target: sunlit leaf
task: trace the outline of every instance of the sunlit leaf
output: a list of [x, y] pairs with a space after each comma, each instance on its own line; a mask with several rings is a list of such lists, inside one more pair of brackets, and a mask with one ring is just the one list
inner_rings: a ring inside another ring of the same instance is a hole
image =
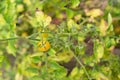
[[[35, 17], [37, 18], [35, 18], [37, 22], [36, 24], [39, 26], [45, 27], [49, 25], [52, 20], [52, 18], [51, 17], [47, 15], [43, 12], [39, 10], [37, 11], [36, 12]], [[33, 17], [33, 19], [34, 19], [34, 18]], [[38, 25], [38, 23], [39, 23], [39, 24]]]
[[112, 22], [112, 17], [110, 13], [108, 15], [108, 25], [110, 26]]
[[56, 52], [55, 50], [51, 48], [48, 52], [49, 55], [51, 56], [55, 56]]
[[38, 22], [44, 20], [44, 13], [41, 11], [36, 11], [35, 16]]
[[15, 78], [15, 80], [23, 80], [23, 76], [19, 73], [16, 73]]
[[71, 6], [72, 8], [76, 8], [80, 3], [80, 0], [71, 0], [72, 5]]
[[52, 18], [51, 17], [46, 15], [45, 17], [44, 26], [48, 26], [52, 20]]
[[[72, 53], [74, 52], [70, 51], [66, 51], [66, 50], [62, 52], [61, 52], [58, 54], [56, 56], [49, 58], [51, 59], [52, 58], [52, 60], [59, 61], [67, 62], [71, 60], [73, 58], [73, 54]], [[63, 56], [64, 56], [64, 57], [63, 58]]]
[[100, 80], [101, 79], [105, 80], [109, 80], [103, 73], [99, 72], [94, 72], [92, 75], [94, 76], [96, 80]]
[[32, 4], [30, 0], [23, 0], [23, 2], [27, 5], [31, 5]]
[[[8, 43], [7, 49], [9, 53], [15, 56], [16, 56], [16, 51], [15, 44], [15, 40], [9, 40]], [[11, 31], [8, 36], [10, 37], [14, 37], [14, 35]]]
[[108, 26], [104, 19], [101, 19], [100, 26], [99, 25], [100, 30], [100, 34], [101, 36], [105, 36], [106, 34], [106, 32], [108, 28]]
[[69, 18], [69, 19], [73, 17], [74, 16], [74, 12], [70, 9], [66, 9], [67, 18]]
[[94, 42], [94, 53], [95, 57], [98, 61], [98, 63], [103, 56], [104, 54], [104, 45], [100, 42], [97, 40]]
[[2, 27], [3, 26], [7, 23], [6, 22], [2, 14], [0, 14], [0, 30]]
[[79, 25], [76, 23], [74, 23], [76, 22], [71, 19], [70, 18], [67, 22], [68, 30], [75, 29], [80, 29]]
[[73, 69], [70, 75], [72, 76], [70, 77], [74, 77], [78, 74], [79, 70], [76, 66], [74, 69], [73, 67]]
[[86, 11], [86, 16], [89, 16], [93, 18], [97, 17], [103, 14], [102, 10], [98, 9], [93, 9], [89, 11]]
[[18, 4], [20, 5], [17, 5], [17, 12], [22, 12], [24, 10], [24, 6], [22, 4]]
[[4, 11], [6, 11], [4, 16], [6, 21], [8, 21], [6, 22], [10, 24], [13, 23], [16, 18], [16, 8], [15, 10], [16, 6], [15, 8], [16, 2], [15, 4], [14, 0], [7, 0], [6, 3], [7, 3], [6, 10]]

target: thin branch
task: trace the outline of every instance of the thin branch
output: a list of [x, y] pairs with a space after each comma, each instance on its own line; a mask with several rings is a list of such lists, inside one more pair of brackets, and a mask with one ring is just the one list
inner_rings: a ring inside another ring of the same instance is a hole
[[0, 41], [5, 41], [12, 40], [19, 39], [19, 37], [15, 38], [10, 38], [4, 39], [0, 39]]
[[40, 41], [42, 39], [40, 39], [28, 38], [29, 40]]
[[76, 60], [81, 66], [85, 72], [89, 80], [92, 80], [89, 75], [85, 67], [75, 54], [73, 52], [73, 55]]

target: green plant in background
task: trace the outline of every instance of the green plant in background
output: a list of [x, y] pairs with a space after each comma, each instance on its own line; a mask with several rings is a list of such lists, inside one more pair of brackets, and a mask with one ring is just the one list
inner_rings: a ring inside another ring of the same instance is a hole
[[[88, 1], [76, 0], [23, 0], [1, 0], [0, 3], [0, 43], [2, 44], [0, 47], [0, 80], [94, 80], [92, 79], [99, 80], [120, 80], [120, 67], [119, 63], [120, 61], [119, 56], [112, 53], [116, 45], [119, 45], [120, 35], [116, 35], [112, 21], [112, 15], [116, 14], [116, 12], [111, 14], [107, 10], [111, 9], [109, 3], [104, 11], [100, 8], [92, 8], [91, 3], [91, 1], [87, 0]], [[87, 7], [81, 7], [82, 4]], [[98, 3], [100, 1], [94, 0]], [[87, 8], [88, 5], [91, 9]], [[112, 7], [115, 8], [117, 7]]]

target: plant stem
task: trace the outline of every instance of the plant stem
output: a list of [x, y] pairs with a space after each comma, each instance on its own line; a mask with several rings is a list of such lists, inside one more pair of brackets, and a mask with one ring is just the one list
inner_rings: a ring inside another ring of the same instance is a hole
[[10, 38], [4, 39], [0, 39], [0, 41], [5, 41], [18, 39], [28, 39], [36, 41], [40, 41], [42, 39], [38, 39], [30, 38], [29, 37], [27, 38], [22, 37], [24, 38], [21, 37], [17, 37], [15, 38]]
[[27, 39], [36, 41], [40, 41], [42, 39], [37, 39], [31, 38], [27, 38]]
[[76, 60], [81, 66], [84, 70], [89, 80], [91, 80], [91, 79], [85, 67], [75, 54], [73, 52], [73, 55]]
[[0, 39], [0, 41], [5, 41], [12, 40], [19, 39], [19, 37], [15, 37], [17, 38], [10, 38], [4, 39]]
[[47, 77], [46, 75], [47, 79], [49, 75], [48, 74], [48, 58], [47, 60], [48, 56], [47, 58], [47, 53], [45, 53], [45, 63], [46, 73]]

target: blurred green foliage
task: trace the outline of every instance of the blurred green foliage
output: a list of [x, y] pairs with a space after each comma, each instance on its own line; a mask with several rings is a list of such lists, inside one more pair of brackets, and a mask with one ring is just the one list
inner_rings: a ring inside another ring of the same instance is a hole
[[[120, 12], [119, 8], [120, 6], [120, 0], [63, 0], [0, 0], [0, 44], [1, 42], [0, 51], [0, 80], [120, 80], [120, 57], [118, 53], [114, 54], [115, 46], [120, 44], [120, 26], [119, 22], [120, 20], [119, 16]], [[41, 43], [39, 46], [39, 41]]]

